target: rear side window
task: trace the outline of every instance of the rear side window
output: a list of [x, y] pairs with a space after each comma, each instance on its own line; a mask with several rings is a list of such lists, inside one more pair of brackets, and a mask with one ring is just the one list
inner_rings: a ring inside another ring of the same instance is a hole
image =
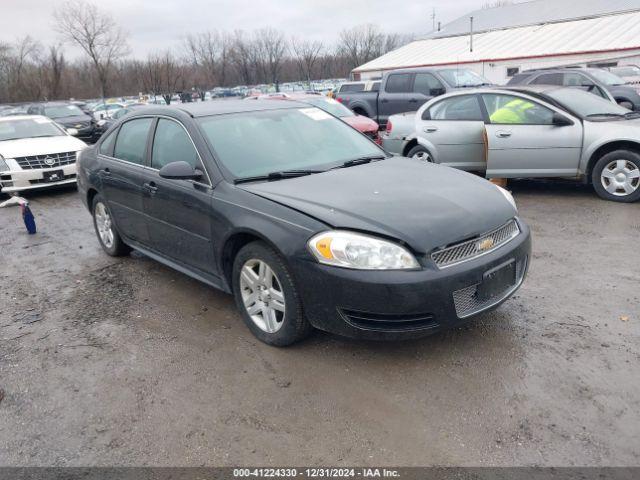
[[108, 156], [112, 156], [113, 148], [115, 142], [116, 136], [116, 132], [114, 131], [108, 134], [105, 139], [103, 139], [100, 145], [99, 150], [100, 154]]
[[437, 96], [442, 94], [446, 91], [443, 85], [437, 78], [430, 74], [426, 73], [419, 73], [415, 76], [413, 92], [420, 93], [429, 96]]
[[564, 80], [563, 84], [566, 86], [576, 86], [574, 87], [590, 86], [594, 85], [594, 82], [583, 74], [577, 73], [571, 72], [573, 73], [564, 73]]
[[406, 93], [410, 92], [410, 74], [391, 74], [388, 78], [386, 83], [385, 90], [388, 93]]
[[183, 127], [174, 121], [163, 119], [159, 119], [155, 133], [152, 154], [151, 166], [156, 169], [160, 169], [169, 163], [180, 161], [185, 161], [195, 168], [200, 166], [198, 155], [188, 135], [185, 131]]
[[562, 74], [560, 73], [548, 73], [540, 75], [533, 80], [530, 84], [547, 85], [563, 85]]
[[152, 118], [141, 118], [132, 120], [125, 123], [120, 127], [116, 141], [113, 156], [116, 158], [140, 165], [146, 163], [144, 158], [149, 130], [152, 122]]
[[364, 90], [364, 84], [362, 83], [358, 83], [356, 84], [345, 84], [340, 87], [340, 93], [351, 92], [359, 92]]
[[379, 92], [380, 88], [380, 83], [379, 81], [372, 83], [371, 91], [378, 92]]
[[434, 105], [423, 115], [423, 119], [440, 120], [471, 121], [483, 121], [484, 118], [476, 95], [467, 95], [448, 98], [439, 102]]

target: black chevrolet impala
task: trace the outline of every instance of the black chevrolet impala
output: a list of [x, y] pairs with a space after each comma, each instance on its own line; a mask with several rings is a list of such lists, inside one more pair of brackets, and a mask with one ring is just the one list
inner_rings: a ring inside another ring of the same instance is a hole
[[226, 101], [140, 109], [118, 121], [93, 148], [85, 150], [79, 159], [78, 182], [80, 193], [93, 217], [98, 239], [108, 255], [125, 255], [133, 248], [188, 275], [233, 294], [244, 321], [256, 337], [269, 344], [283, 346], [301, 339], [314, 327], [352, 337], [397, 339], [411, 338], [464, 322], [474, 315], [497, 306], [522, 285], [530, 259], [530, 234], [527, 225], [519, 218], [511, 194], [479, 177], [446, 167], [388, 155], [365, 136], [322, 110], [293, 102], [273, 101], [256, 102]]

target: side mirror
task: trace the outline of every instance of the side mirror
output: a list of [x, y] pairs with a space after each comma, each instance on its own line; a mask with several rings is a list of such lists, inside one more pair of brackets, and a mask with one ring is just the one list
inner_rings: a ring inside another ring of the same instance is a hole
[[570, 126], [574, 124], [575, 123], [566, 117], [556, 112], [554, 112], [552, 119], [552, 124], [559, 127], [566, 126]]
[[430, 95], [434, 97], [440, 96], [445, 94], [446, 92], [447, 91], [443, 88], [432, 88], [430, 91]]
[[66, 131], [66, 133], [72, 136], [77, 136], [79, 133], [77, 129], [73, 128], [67, 128]]
[[194, 168], [188, 163], [184, 161], [175, 161], [177, 162], [172, 162], [166, 165], [159, 170], [160, 177], [168, 179], [183, 180], [199, 180], [202, 176], [202, 172]]
[[105, 117], [105, 116], [102, 112], [100, 115], [100, 119], [104, 119]]

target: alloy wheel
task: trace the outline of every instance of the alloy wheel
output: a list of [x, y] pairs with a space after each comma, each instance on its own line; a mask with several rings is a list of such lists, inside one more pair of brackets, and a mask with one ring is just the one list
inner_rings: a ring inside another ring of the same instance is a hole
[[605, 166], [601, 173], [601, 182], [604, 189], [609, 193], [615, 196], [626, 196], [635, 192], [640, 186], [640, 168], [634, 163], [628, 160], [620, 159], [612, 161]]
[[240, 286], [243, 304], [252, 321], [263, 331], [269, 333], [275, 333], [282, 327], [285, 314], [285, 298], [281, 283], [273, 270], [266, 262], [256, 259], [249, 259], [243, 266], [240, 273]]
[[112, 228], [112, 223], [110, 215], [107, 209], [103, 203], [100, 202], [95, 205], [95, 220], [98, 233], [102, 242], [106, 248], [112, 248], [114, 243], [114, 234]]
[[424, 151], [419, 151], [421, 152], [416, 152], [412, 157], [412, 159], [415, 159], [426, 162], [432, 162], [432, 160], [428, 152]]

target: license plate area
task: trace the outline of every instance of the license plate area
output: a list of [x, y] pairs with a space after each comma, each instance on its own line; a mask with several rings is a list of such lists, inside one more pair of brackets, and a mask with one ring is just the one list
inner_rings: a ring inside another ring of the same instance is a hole
[[64, 179], [64, 174], [63, 170], [55, 170], [51, 171], [47, 171], [43, 172], [43, 181], [46, 182], [55, 182], [60, 181]]
[[488, 301], [503, 294], [507, 290], [516, 284], [516, 263], [514, 258], [510, 261], [496, 267], [484, 273], [482, 283], [478, 285], [476, 292], [478, 300], [483, 301]]

